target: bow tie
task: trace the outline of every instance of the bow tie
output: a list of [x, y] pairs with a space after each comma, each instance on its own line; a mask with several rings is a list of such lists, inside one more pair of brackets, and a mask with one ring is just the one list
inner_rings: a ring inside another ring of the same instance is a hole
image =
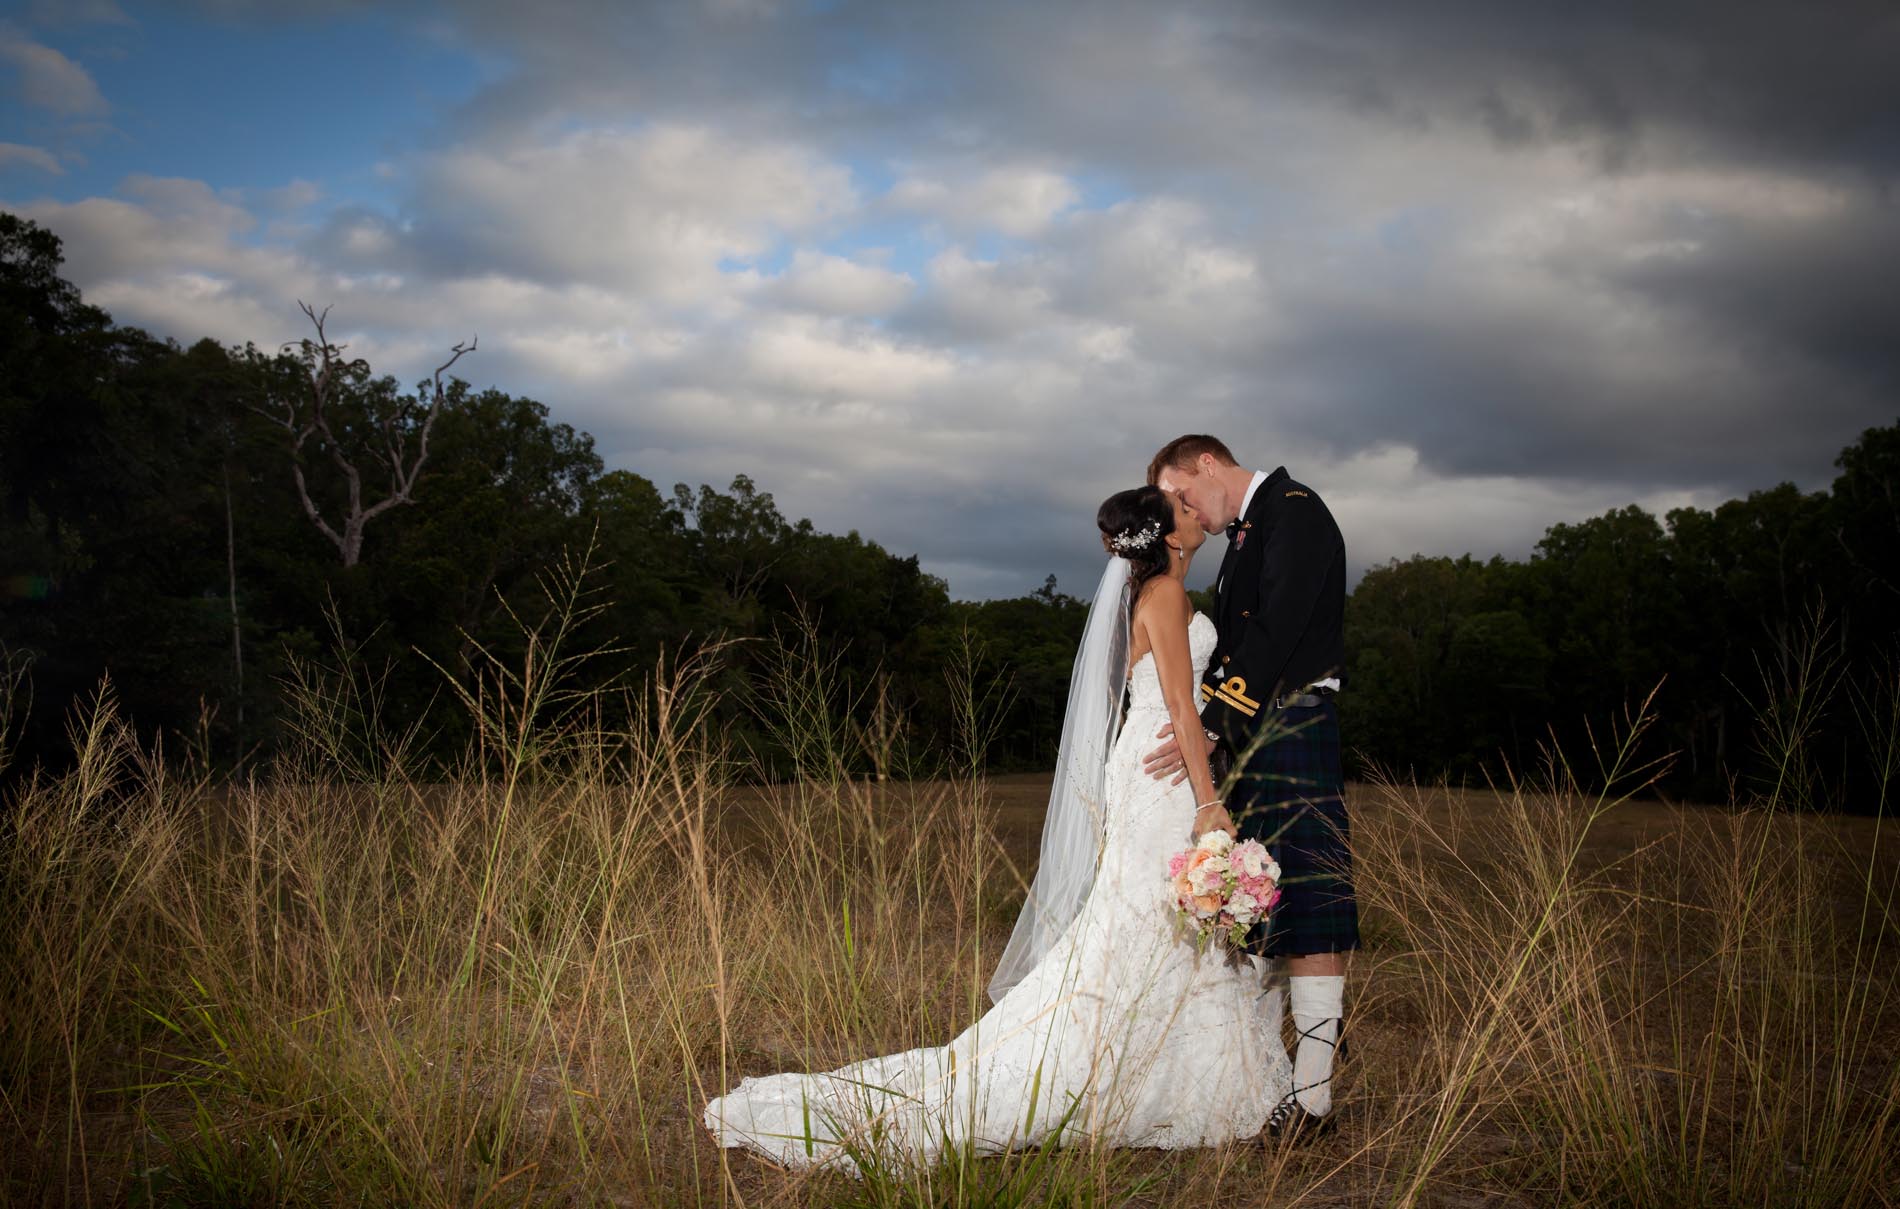
[[1237, 518], [1225, 526], [1225, 535], [1228, 540], [1232, 541], [1240, 530], [1241, 524], [1240, 520]]

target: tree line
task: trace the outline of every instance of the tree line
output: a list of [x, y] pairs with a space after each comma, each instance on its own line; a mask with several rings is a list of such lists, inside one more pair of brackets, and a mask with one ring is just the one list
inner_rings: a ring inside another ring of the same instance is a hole
[[[470, 719], [447, 683], [487, 661], [522, 660], [549, 571], [564, 554], [589, 559], [588, 607], [572, 640], [593, 651], [585, 675], [634, 685], [657, 661], [690, 659], [721, 697], [719, 723], [770, 772], [795, 759], [759, 706], [792, 649], [824, 668], [833, 708], [856, 721], [854, 772], [928, 772], [947, 738], [974, 745], [994, 770], [1050, 767], [1085, 607], [1053, 580], [1017, 599], [959, 602], [912, 557], [787, 518], [753, 479], [666, 489], [631, 470], [607, 470], [589, 435], [552, 420], [545, 404], [460, 378], [481, 356], [474, 340], [448, 348], [413, 386], [378, 372], [331, 340], [324, 311], [308, 310], [298, 339], [276, 349], [169, 342], [114, 322], [61, 276], [61, 242], [35, 223], [0, 213], [0, 693], [0, 775], [67, 758], [69, 720], [105, 679], [143, 735], [230, 768], [270, 759], [292, 725], [297, 687], [322, 674], [360, 677], [357, 705], [410, 726], [417, 755], [447, 765], [469, 746]], [[1720, 798], [1755, 767], [1763, 693], [1783, 693], [1804, 665], [1824, 684], [1860, 684], [1893, 662], [1892, 598], [1900, 592], [1900, 427], [1870, 430], [1842, 454], [1833, 490], [1806, 494], [1786, 484], [1710, 510], [1680, 509], [1660, 520], [1634, 507], [1550, 530], [1529, 560], [1414, 558], [1371, 569], [1348, 599], [1349, 678], [1341, 712], [1358, 759], [1415, 777], [1471, 780], [1529, 763], [1553, 734], [1566, 743], [1661, 682], [1659, 739], [1681, 752], [1669, 785], [1685, 795]], [[1808, 744], [1817, 784], [1859, 788], [1849, 702], [1837, 694]], [[972, 707], [988, 724], [968, 735]]]
[[1466, 782], [1534, 768], [1552, 745], [1582, 760], [1609, 723], [1654, 694], [1650, 754], [1674, 757], [1664, 788], [1689, 798], [1720, 801], [1746, 796], [1765, 779], [1785, 778], [1785, 797], [1831, 808], [1870, 809], [1894, 774], [1891, 727], [1900, 713], [1900, 652], [1893, 618], [1900, 615], [1900, 424], [1866, 430], [1838, 456], [1832, 489], [1805, 493], [1787, 482], [1708, 509], [1683, 507], [1658, 517], [1635, 505], [1549, 529], [1527, 560], [1413, 557], [1369, 570], [1349, 597], [1346, 616], [1351, 692], [1341, 698], [1342, 721], [1365, 764], [1375, 762], [1408, 776]]
[[0, 217], [0, 629], [14, 771], [64, 756], [71, 713], [108, 677], [116, 700], [148, 739], [191, 746], [227, 766], [268, 758], [285, 734], [288, 689], [316, 674], [361, 676], [381, 715], [415, 725], [419, 750], [446, 762], [468, 745], [470, 721], [444, 681], [487, 660], [520, 661], [549, 569], [566, 551], [590, 558], [586, 623], [569, 643], [598, 650], [586, 674], [634, 684], [657, 664], [717, 648], [700, 666], [723, 696], [721, 721], [738, 745], [777, 765], [771, 732], [754, 706], [787, 643], [825, 664], [837, 710], [891, 715], [866, 762], [922, 769], [939, 737], [957, 733], [958, 693], [973, 690], [990, 715], [985, 759], [995, 768], [1031, 768], [1050, 764], [1083, 607], [1049, 586], [1016, 601], [952, 602], [943, 581], [857, 533], [830, 534], [784, 516], [769, 493], [742, 474], [726, 486], [661, 486], [630, 470], [607, 470], [589, 435], [552, 420], [544, 403], [455, 377], [481, 355], [474, 340], [444, 351], [440, 367], [409, 388], [333, 343], [322, 310], [306, 311], [302, 337], [277, 350], [165, 341], [114, 321], [62, 277], [59, 238], [17, 215]]

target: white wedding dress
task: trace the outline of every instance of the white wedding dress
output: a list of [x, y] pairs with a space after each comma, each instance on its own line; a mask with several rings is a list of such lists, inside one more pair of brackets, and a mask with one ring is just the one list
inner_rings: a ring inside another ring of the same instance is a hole
[[[1257, 958], [1236, 969], [1216, 949], [1201, 954], [1172, 930], [1166, 861], [1189, 842], [1196, 802], [1190, 787], [1147, 777], [1140, 766], [1167, 714], [1151, 656], [1144, 656], [1130, 675], [1130, 707], [1106, 767], [1102, 858], [1085, 903], [1050, 951], [977, 1022], [947, 1045], [874, 1058], [825, 1074], [786, 1073], [747, 1079], [705, 1109], [704, 1122], [723, 1146], [748, 1148], [785, 1165], [854, 1167], [849, 1149], [901, 1163], [929, 1163], [949, 1146], [987, 1153], [1044, 1142], [1060, 1126], [1064, 1142], [1172, 1148], [1205, 1146], [1253, 1136], [1291, 1085], [1291, 1070], [1278, 1034], [1277, 996], [1263, 998]], [[1215, 626], [1197, 613], [1189, 626], [1197, 680], [1215, 645]]]

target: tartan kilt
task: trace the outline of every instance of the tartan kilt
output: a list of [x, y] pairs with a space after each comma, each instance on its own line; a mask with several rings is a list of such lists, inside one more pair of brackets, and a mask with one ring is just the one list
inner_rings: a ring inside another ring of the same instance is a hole
[[1349, 825], [1343, 795], [1340, 737], [1336, 704], [1328, 699], [1316, 707], [1279, 710], [1263, 722], [1262, 734], [1226, 800], [1241, 839], [1260, 840], [1282, 867], [1281, 898], [1269, 916], [1248, 938], [1247, 949], [1262, 957], [1298, 956], [1358, 949], [1360, 942], [1352, 877]]

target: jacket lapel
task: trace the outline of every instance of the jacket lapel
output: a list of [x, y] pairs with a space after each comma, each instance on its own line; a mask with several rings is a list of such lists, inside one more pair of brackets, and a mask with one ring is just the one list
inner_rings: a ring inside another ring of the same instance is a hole
[[1245, 513], [1241, 517], [1242, 529], [1230, 540], [1216, 579], [1215, 600], [1217, 614], [1224, 613], [1222, 598], [1227, 577], [1233, 570], [1240, 551], [1248, 542], [1261, 540], [1261, 536], [1251, 531], [1270, 509], [1269, 491], [1278, 487], [1279, 483], [1288, 477], [1284, 467], [1278, 467], [1268, 475], [1254, 495]]
[[1239, 547], [1235, 539], [1228, 539], [1222, 563], [1217, 573], [1215, 588], [1215, 606], [1217, 618], [1222, 610], [1221, 605], [1225, 582], [1234, 562]]

